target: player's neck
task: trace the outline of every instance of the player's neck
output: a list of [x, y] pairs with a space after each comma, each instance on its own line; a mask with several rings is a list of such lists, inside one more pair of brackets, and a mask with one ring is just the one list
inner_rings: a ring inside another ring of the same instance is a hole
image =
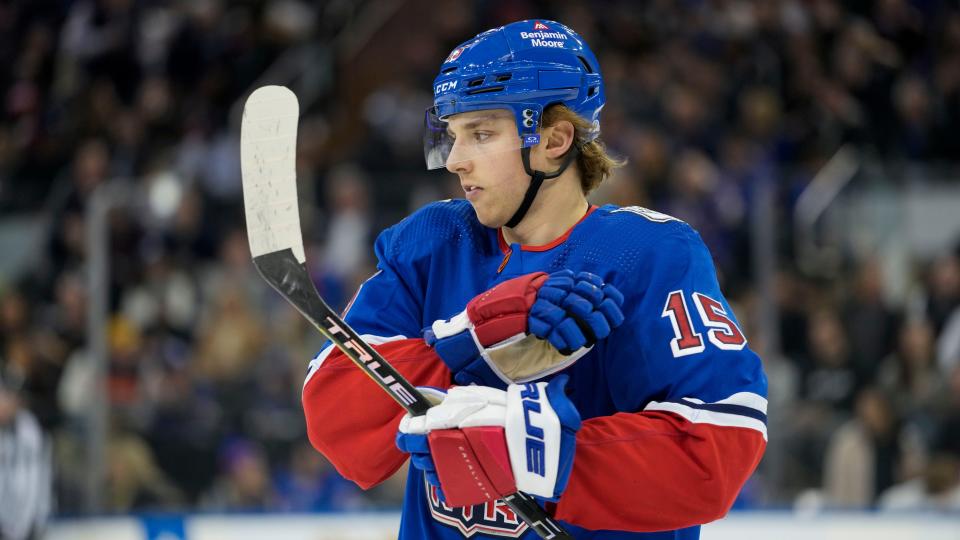
[[[568, 180], [564, 185], [544, 185], [527, 214], [515, 228], [502, 227], [502, 233], [505, 241], [509, 244], [517, 243], [523, 245], [538, 246], [548, 244], [563, 235], [583, 218], [590, 206], [579, 187], [579, 180], [574, 184]], [[564, 180], [562, 176], [558, 181]]]

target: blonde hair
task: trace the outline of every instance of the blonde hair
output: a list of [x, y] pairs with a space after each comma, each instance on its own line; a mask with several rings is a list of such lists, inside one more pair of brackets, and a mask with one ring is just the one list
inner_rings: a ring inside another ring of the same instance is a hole
[[587, 142], [588, 135], [592, 129], [592, 123], [562, 104], [549, 106], [544, 113], [543, 120], [543, 126], [552, 126], [561, 121], [568, 121], [574, 126], [575, 132], [574, 144], [579, 148], [576, 164], [580, 177], [581, 187], [584, 194], [588, 194], [599, 186], [602, 181], [611, 175], [614, 169], [625, 165], [626, 160], [615, 158], [608, 154], [605, 144], [598, 138]]

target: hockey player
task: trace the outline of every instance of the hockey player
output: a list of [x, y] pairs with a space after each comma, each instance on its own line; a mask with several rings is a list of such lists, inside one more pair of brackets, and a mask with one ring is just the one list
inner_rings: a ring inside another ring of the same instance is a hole
[[380, 234], [375, 245], [379, 271], [361, 286], [344, 318], [409, 380], [431, 394], [437, 403], [424, 417], [410, 418], [338, 350], [327, 345], [312, 362], [302, 394], [310, 441], [347, 477], [366, 489], [393, 475], [412, 455], [399, 537], [407, 540], [536, 536], [497, 497], [518, 489], [535, 496], [577, 538], [604, 539], [649, 538], [698, 539], [699, 525], [723, 517], [762, 456], [766, 443], [766, 379], [718, 285], [710, 254], [697, 233], [682, 221], [641, 207], [590, 206], [585, 197], [616, 165], [597, 140], [605, 90], [596, 58], [574, 31], [553, 21], [521, 21], [482, 33], [451, 51], [434, 84], [434, 104], [426, 116], [425, 155], [429, 169], [444, 167], [458, 176], [466, 198], [430, 204]]

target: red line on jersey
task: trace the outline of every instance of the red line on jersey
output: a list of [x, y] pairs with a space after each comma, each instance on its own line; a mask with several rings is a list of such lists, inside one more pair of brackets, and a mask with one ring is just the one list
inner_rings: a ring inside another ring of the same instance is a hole
[[[574, 229], [598, 208], [596, 205], [590, 205], [586, 213], [571, 227], [562, 235], [551, 242], [547, 244], [535, 246], [527, 245], [520, 245], [521, 251], [534, 252], [540, 252], [547, 251], [556, 247], [566, 241]], [[501, 250], [505, 255], [510, 250], [510, 248], [503, 236], [502, 227], [498, 231], [498, 243]]]

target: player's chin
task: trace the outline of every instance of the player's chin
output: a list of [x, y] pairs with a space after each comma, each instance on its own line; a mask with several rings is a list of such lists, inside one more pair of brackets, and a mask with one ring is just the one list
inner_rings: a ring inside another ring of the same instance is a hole
[[478, 220], [483, 225], [490, 228], [498, 228], [503, 226], [509, 217], [503, 217], [500, 212], [486, 204], [472, 201], [469, 201], [475, 212]]

